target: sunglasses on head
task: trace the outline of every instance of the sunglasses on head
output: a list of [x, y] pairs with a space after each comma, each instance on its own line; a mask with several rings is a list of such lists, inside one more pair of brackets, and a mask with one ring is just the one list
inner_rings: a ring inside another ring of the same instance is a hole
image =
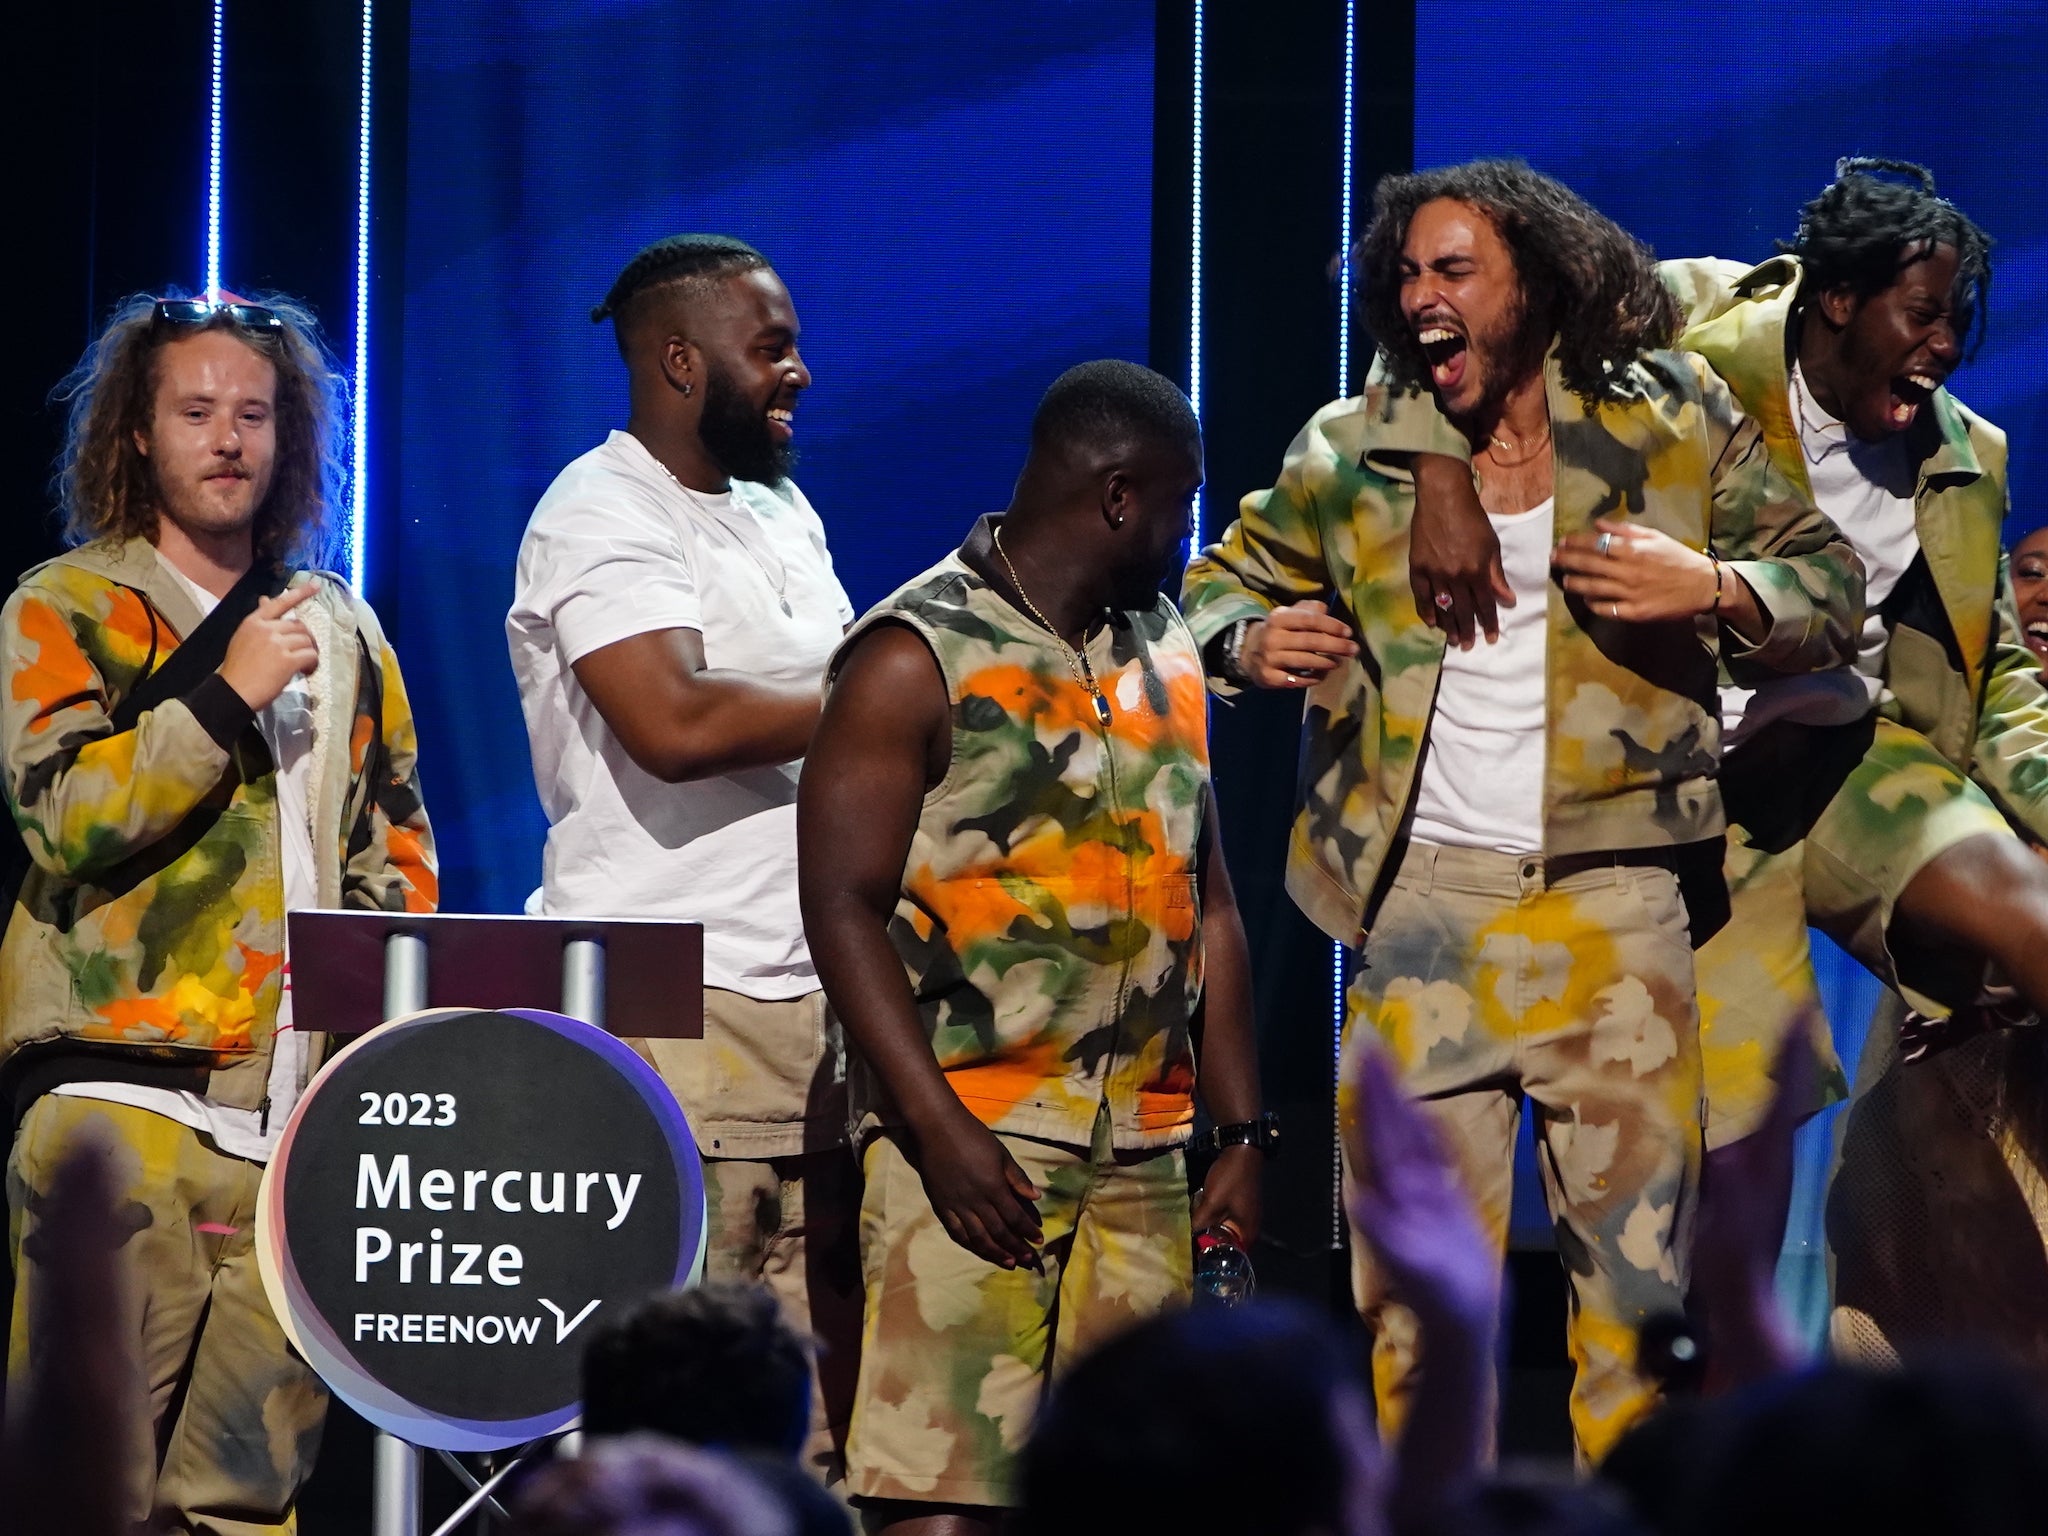
[[238, 325], [251, 329], [282, 330], [284, 322], [275, 311], [266, 307], [242, 302], [227, 302], [199, 299], [161, 299], [155, 303], [154, 316], [157, 322], [173, 325], [202, 325], [223, 312]]

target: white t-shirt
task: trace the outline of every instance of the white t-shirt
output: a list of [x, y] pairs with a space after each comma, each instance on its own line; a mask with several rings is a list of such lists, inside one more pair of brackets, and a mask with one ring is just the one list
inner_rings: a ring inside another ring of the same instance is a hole
[[1889, 631], [1878, 610], [1919, 554], [1915, 500], [1919, 468], [1902, 433], [1874, 442], [1862, 441], [1814, 402], [1796, 360], [1790, 377], [1794, 417], [1816, 505], [1837, 526], [1859, 557], [1866, 571], [1866, 614], [1856, 662], [1821, 672], [1772, 680], [1757, 689], [1725, 688], [1721, 691], [1724, 755], [1774, 719], [1790, 719], [1813, 725], [1847, 724], [1863, 717], [1879, 700]]
[[1518, 601], [1499, 608], [1500, 636], [1490, 643], [1482, 633], [1470, 651], [1447, 646], [1430, 723], [1410, 836], [1424, 842], [1518, 854], [1543, 848], [1543, 791], [1546, 766], [1548, 590], [1554, 527], [1554, 498], [1526, 512], [1488, 517], [1500, 542], [1504, 572]]
[[569, 464], [540, 499], [521, 542], [507, 636], [528, 730], [538, 792], [549, 822], [541, 905], [551, 915], [683, 918], [704, 923], [704, 983], [766, 1001], [798, 997], [818, 988], [797, 905], [795, 797], [801, 762], [750, 769], [683, 784], [664, 784], [635, 765], [576, 681], [571, 666], [585, 655], [637, 634], [684, 627], [701, 633], [706, 665], [799, 687], [821, 687], [826, 664], [854, 614], [834, 572], [820, 520], [792, 482], [775, 488], [737, 480], [724, 495], [687, 491], [628, 433], [613, 430], [605, 443]]
[[[268, 1111], [229, 1108], [193, 1092], [122, 1083], [69, 1083], [52, 1090], [58, 1094], [119, 1103], [156, 1112], [211, 1137], [223, 1152], [266, 1163], [298, 1097], [307, 1054], [307, 1038], [293, 1026], [291, 969], [288, 949], [281, 972], [281, 988], [267, 1088]], [[319, 896], [310, 822], [310, 782], [318, 741], [308, 679], [295, 676], [275, 701], [255, 717], [277, 768], [277, 798], [285, 911], [318, 908]], [[159, 553], [158, 558], [206, 616], [220, 600], [183, 574]]]

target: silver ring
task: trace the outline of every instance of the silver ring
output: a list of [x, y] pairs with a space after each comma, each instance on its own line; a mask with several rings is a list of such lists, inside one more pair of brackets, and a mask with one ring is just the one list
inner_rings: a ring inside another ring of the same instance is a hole
[[1610, 618], [1618, 620], [1618, 601], [1610, 601]]
[[1453, 596], [1447, 591], [1438, 591], [1434, 596], [1434, 604], [1438, 609], [1447, 611], [1452, 608], [1454, 601]]
[[1599, 554], [1603, 557], [1609, 555], [1613, 541], [1613, 533], [1604, 530], [1600, 535], [1596, 546]]

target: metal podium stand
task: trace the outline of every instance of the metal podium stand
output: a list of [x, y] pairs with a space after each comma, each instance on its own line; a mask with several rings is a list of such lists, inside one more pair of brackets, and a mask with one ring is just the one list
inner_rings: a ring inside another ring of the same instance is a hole
[[[360, 1034], [385, 1021], [434, 1007], [549, 1009], [625, 1037], [702, 1038], [702, 925], [686, 922], [310, 910], [288, 914], [295, 1027], [322, 1034]], [[374, 1434], [372, 1536], [420, 1536], [424, 1450], [380, 1428]], [[433, 1535], [446, 1536], [478, 1510], [497, 1507], [492, 1495], [520, 1458], [480, 1482], [451, 1452], [441, 1454], [471, 1495]]]

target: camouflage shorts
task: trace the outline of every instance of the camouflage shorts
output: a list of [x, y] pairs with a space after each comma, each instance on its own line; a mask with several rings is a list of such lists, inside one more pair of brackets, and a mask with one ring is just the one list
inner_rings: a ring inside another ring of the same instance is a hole
[[[1977, 992], [1983, 980], [1981, 961], [1907, 940], [1889, 931], [1899, 896], [1929, 861], [1958, 843], [1981, 834], [2015, 836], [1989, 798], [1920, 734], [1882, 719], [1863, 726], [1869, 745], [1836, 778], [1837, 787], [1812, 816], [1803, 838], [1739, 826], [1730, 828], [1727, 867], [1733, 917], [1695, 957], [1699, 981], [1708, 1147], [1718, 1147], [1754, 1131], [1772, 1099], [1771, 1067], [1781, 1042], [1803, 1017], [1824, 1023], [1805, 929], [1818, 928], [1919, 1010], [1939, 1017]], [[1824, 1027], [1813, 1036], [1822, 1061], [1814, 1110], [1843, 1098], [1847, 1084]], [[1785, 733], [1794, 741], [1824, 733]]]
[[[1690, 942], [1676, 875], [1653, 865], [1547, 870], [1544, 858], [1410, 844], [1373, 924], [1348, 1001], [1346, 1050], [1390, 1049], [1407, 1085], [1437, 1122], [1496, 1244], [1506, 1244], [1517, 1124], [1525, 1096], [1535, 1109], [1543, 1190], [1572, 1293], [1566, 1333], [1576, 1370], [1569, 1407], [1581, 1456], [1596, 1461], [1655, 1401], [1654, 1387], [1634, 1371], [1636, 1331], [1647, 1318], [1682, 1306], [1698, 1161], [1699, 1072]], [[1420, 1365], [1414, 1321], [1388, 1294], [1361, 1243], [1353, 1242], [1353, 1276], [1359, 1306], [1374, 1334], [1374, 1380], [1384, 1422], [1397, 1427]]]
[[1009, 1136], [999, 1138], [1037, 1188], [1044, 1239], [1042, 1272], [1000, 1269], [959, 1246], [943, 1229], [894, 1132], [879, 1133], [866, 1148], [860, 1249], [866, 1285], [863, 1341], [847, 1456], [849, 1492], [860, 1498], [1003, 1507], [1013, 1504], [1012, 1473], [1047, 1379], [1121, 1328], [1187, 1298], [1191, 1288], [1190, 1206], [1181, 1152], [1117, 1153], [1110, 1148], [1107, 1114], [1099, 1115], [1089, 1150]]

